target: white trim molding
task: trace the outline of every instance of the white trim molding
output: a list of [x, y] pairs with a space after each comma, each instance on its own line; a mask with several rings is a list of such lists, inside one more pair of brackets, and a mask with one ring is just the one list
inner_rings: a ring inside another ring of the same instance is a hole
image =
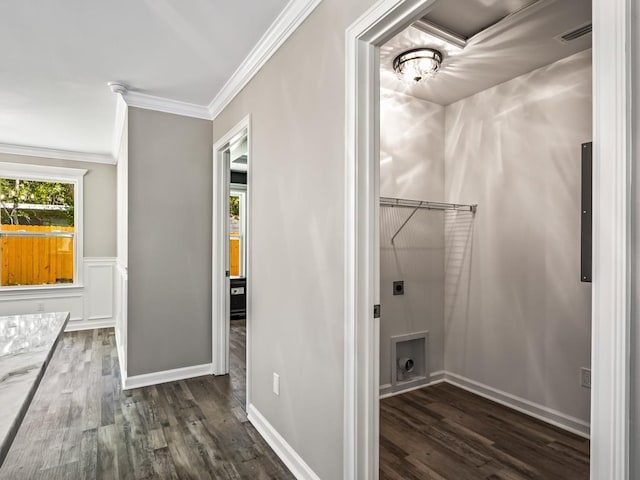
[[298, 480], [320, 480], [320, 478], [294, 449], [279, 433], [257, 409], [253, 404], [249, 404], [247, 408], [247, 417], [252, 424], [276, 454]]
[[[84, 277], [86, 286], [84, 294], [84, 302], [85, 322], [89, 325], [101, 323], [110, 327], [115, 327], [114, 305], [115, 301], [114, 283], [116, 266], [116, 259], [111, 257], [85, 257], [84, 262]], [[102, 327], [94, 326], [89, 328], [104, 328]]]
[[127, 355], [128, 350], [127, 346], [128, 336], [127, 324], [128, 282], [128, 272], [126, 267], [116, 260], [114, 288], [115, 332], [116, 344], [120, 367], [121, 378], [123, 383], [127, 376], [127, 368], [128, 360]]
[[[123, 86], [122, 91], [115, 92], [124, 100], [127, 106], [207, 120], [214, 120], [259, 71], [271, 57], [323, 0], [290, 0], [240, 65], [208, 105], [201, 105], [129, 90]], [[60, 150], [41, 147], [4, 144], [0, 144], [0, 153], [110, 164], [116, 164], [118, 159], [119, 141], [121, 137], [122, 117], [126, 115], [126, 110], [117, 104], [112, 135], [112, 154], [106, 154]]]
[[91, 320], [78, 320], [70, 319], [64, 332], [70, 332], [86, 330], [109, 328], [115, 328], [115, 321], [113, 318], [109, 319], [105, 319]]
[[522, 413], [560, 428], [585, 438], [590, 438], [590, 424], [580, 419], [517, 396], [508, 393], [462, 376], [449, 372], [444, 372], [444, 381], [450, 384]]
[[630, 132], [632, 123], [631, 104], [631, 48], [633, 44], [631, 35], [632, 3], [628, 0], [593, 0], [593, 58], [594, 100], [593, 125], [594, 129], [593, 148], [593, 259], [592, 336], [591, 459], [590, 463], [591, 479], [625, 480], [629, 478], [630, 359], [631, 287], [632, 256], [631, 251], [631, 195], [632, 139]]
[[6, 144], [0, 144], [0, 153], [24, 156], [66, 160], [95, 163], [107, 164], [116, 165], [116, 158], [109, 154], [82, 152], [49, 148], [45, 147], [29, 146]]
[[128, 107], [133, 107], [173, 114], [202, 119], [211, 120], [211, 115], [207, 106], [199, 105], [195, 104], [152, 95], [134, 91], [127, 91], [122, 95]]
[[[212, 238], [212, 374], [223, 375], [229, 373], [229, 346], [230, 290], [229, 277], [224, 276], [228, 266], [228, 229], [229, 167], [229, 146], [243, 136], [247, 136], [247, 166], [250, 167], [252, 159], [251, 115], [249, 114], [217, 141], [213, 147], [213, 196], [212, 200], [213, 224], [226, 226], [216, 231]], [[248, 167], [246, 194], [246, 204], [248, 212], [245, 235], [247, 249], [245, 270], [247, 282], [246, 329], [246, 404], [250, 405], [251, 395], [251, 351], [252, 343], [251, 300], [252, 284], [250, 247], [251, 243], [251, 186], [252, 176]]]
[[321, 0], [290, 0], [287, 5], [244, 60], [225, 84], [208, 106], [210, 118], [214, 120], [238, 94], [307, 17], [311, 14], [316, 7], [320, 4]]
[[378, 478], [379, 436], [379, 321], [373, 316], [373, 305], [379, 303], [379, 268], [378, 264], [379, 178], [379, 56], [377, 48], [418, 18], [436, 0], [380, 0], [346, 30], [345, 99], [345, 306], [344, 314], [345, 338], [343, 476], [344, 480], [374, 480]]
[[69, 311], [71, 317], [64, 331], [73, 331], [100, 328], [110, 328], [115, 326], [114, 306], [115, 298], [113, 281], [116, 265], [116, 259], [111, 257], [85, 257], [83, 263], [85, 272], [83, 285], [63, 285], [51, 287], [37, 287], [29, 289], [6, 291], [0, 295], [0, 315], [10, 315], [43, 312], [64, 311]]
[[379, 392], [380, 390], [380, 400], [403, 394], [442, 383], [445, 381], [445, 371], [437, 371], [430, 374], [427, 383], [416, 385], [407, 385], [406, 387], [394, 390], [393, 386], [389, 384], [380, 385]]
[[584, 438], [590, 438], [590, 423], [537, 403], [495, 388], [454, 373], [446, 371], [440, 371], [432, 373], [427, 384], [411, 386], [393, 392], [392, 384], [380, 385], [380, 400], [404, 394], [443, 383], [448, 383], [519, 412], [560, 428]]
[[138, 388], [197, 377], [211, 374], [211, 364], [203, 364], [193, 366], [178, 368], [169, 370], [131, 376], [123, 376], [122, 380], [123, 386], [123, 390]]
[[[83, 257], [84, 247], [83, 239], [84, 235], [84, 177], [88, 170], [75, 168], [5, 162], [0, 162], [0, 176], [17, 179], [25, 179], [49, 182], [61, 182], [73, 184], [74, 188], [74, 231], [71, 235], [73, 236], [73, 283], [64, 286], [82, 286], [84, 279]], [[28, 292], [29, 290], [42, 288], [42, 286], [21, 286], [19, 287], [0, 287], [0, 291]], [[47, 285], [46, 288], [58, 288], [61, 286]]]

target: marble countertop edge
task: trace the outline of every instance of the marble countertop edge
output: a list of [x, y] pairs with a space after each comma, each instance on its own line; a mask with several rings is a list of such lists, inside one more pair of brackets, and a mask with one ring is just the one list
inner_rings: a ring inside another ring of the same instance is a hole
[[[27, 346], [21, 350], [0, 355], [0, 404], [3, 410], [2, 417], [0, 421], [0, 467], [7, 454], [34, 397], [43, 376], [49, 364], [70, 317], [70, 312], [55, 312], [50, 314], [40, 314], [4, 317], [0, 317], [0, 323], [18, 319], [28, 322], [30, 317], [34, 321], [49, 318], [56, 331], [54, 336], [50, 331], [51, 338], [46, 344], [40, 343], [31, 351]], [[5, 329], [3, 338], [10, 337], [11, 332], [7, 333]]]

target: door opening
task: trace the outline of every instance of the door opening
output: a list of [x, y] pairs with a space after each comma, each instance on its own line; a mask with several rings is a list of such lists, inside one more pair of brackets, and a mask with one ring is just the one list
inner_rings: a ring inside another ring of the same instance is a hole
[[231, 392], [245, 410], [248, 403], [248, 389], [250, 322], [249, 309], [250, 301], [249, 208], [250, 191], [249, 186], [250, 142], [249, 121], [248, 117], [224, 136], [214, 147], [214, 183], [213, 206], [214, 215], [213, 256], [213, 307], [212, 332], [213, 374], [218, 375], [229, 375]]
[[[419, 19], [380, 47], [380, 173], [379, 262], [381, 314], [380, 323], [380, 475], [412, 476], [412, 469], [421, 468], [446, 477], [501, 476], [514, 471], [514, 463], [548, 477], [559, 473], [565, 480], [588, 478], [591, 386], [575, 379], [591, 372], [591, 283], [583, 282], [580, 274], [582, 145], [592, 139], [592, 70], [591, 37], [591, 2], [516, 3], [496, 0], [494, 13], [480, 0], [440, 0]], [[473, 7], [487, 15], [483, 22], [459, 21], [459, 11]], [[512, 54], [538, 47], [545, 54], [534, 58], [521, 54], [506, 67], [508, 53], [496, 47], [504, 44]], [[421, 68], [436, 68], [422, 77], [408, 67], [413, 55], [423, 55]], [[449, 443], [432, 456], [422, 455], [444, 431]], [[570, 444], [574, 450], [570, 468], [565, 457], [554, 457], [555, 447]], [[542, 433], [552, 440], [540, 444], [537, 457], [528, 456], [530, 444]], [[557, 31], [576, 32], [570, 41], [560, 41], [545, 31], [552, 26]], [[457, 42], [440, 33], [434, 25], [456, 29]], [[468, 458], [476, 453], [488, 461], [480, 467]], [[404, 60], [409, 75], [398, 76], [400, 59]], [[411, 426], [396, 422], [398, 418], [410, 419]], [[459, 462], [459, 447], [469, 454]], [[505, 462], [504, 443], [510, 459]]]
[[[629, 430], [628, 426], [630, 291], [629, 274], [631, 253], [629, 239], [631, 228], [630, 220], [631, 190], [619, 185], [629, 185], [630, 146], [627, 76], [629, 64], [622, 47], [630, 41], [629, 6], [625, 0], [593, 0], [594, 55], [593, 66], [594, 92], [593, 147], [593, 297], [591, 357], [594, 381], [591, 392], [591, 478], [627, 479], [629, 466]], [[345, 377], [344, 478], [363, 479], [378, 479], [379, 391], [379, 359], [380, 325], [373, 310], [380, 300], [379, 232], [380, 212], [379, 130], [380, 110], [378, 95], [380, 83], [380, 65], [379, 48], [409, 25], [422, 17], [435, 0], [381, 0], [347, 29], [346, 62], [346, 142], [345, 201], [346, 205], [345, 274]], [[405, 292], [411, 286], [403, 284]], [[534, 2], [541, 5], [553, 2]]]

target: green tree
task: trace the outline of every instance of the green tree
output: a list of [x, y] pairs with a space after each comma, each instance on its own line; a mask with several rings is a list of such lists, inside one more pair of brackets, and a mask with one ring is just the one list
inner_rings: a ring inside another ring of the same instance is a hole
[[239, 197], [237, 196], [230, 196], [230, 203], [229, 208], [230, 212], [230, 216], [239, 217]]
[[[74, 185], [65, 183], [1, 178], [0, 183], [0, 219], [2, 224], [40, 224], [47, 223], [57, 225], [74, 225]], [[20, 204], [56, 206], [62, 207], [56, 210], [44, 210], [20, 208]]]

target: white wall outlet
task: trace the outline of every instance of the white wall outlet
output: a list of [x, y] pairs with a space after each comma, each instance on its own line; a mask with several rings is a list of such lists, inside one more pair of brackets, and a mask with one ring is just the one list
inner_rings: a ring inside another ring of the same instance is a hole
[[37, 312], [44, 312], [44, 303], [40, 302], [38, 302], [37, 305]]
[[273, 393], [278, 396], [280, 395], [280, 377], [277, 373], [273, 373]]
[[587, 368], [584, 367], [580, 369], [581, 386], [585, 388], [591, 388], [591, 370]]

